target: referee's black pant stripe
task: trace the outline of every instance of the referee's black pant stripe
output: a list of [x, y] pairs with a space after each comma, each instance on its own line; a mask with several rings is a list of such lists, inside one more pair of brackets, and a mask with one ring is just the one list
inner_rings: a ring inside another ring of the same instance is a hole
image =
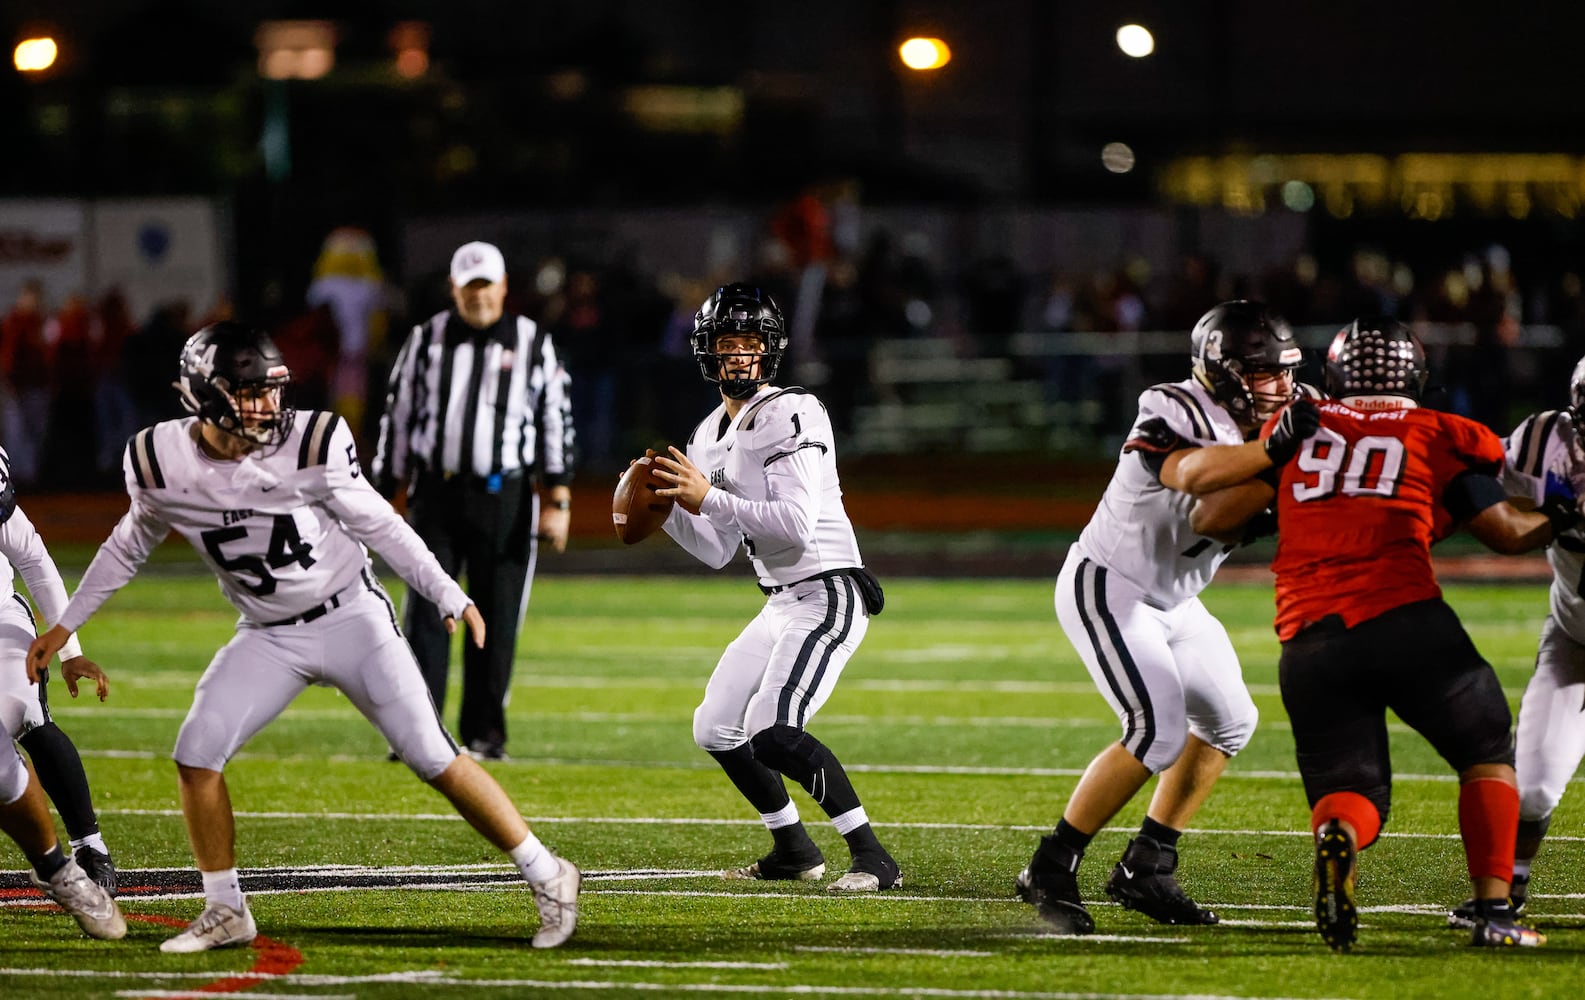
[[801, 729], [806, 721], [808, 706], [820, 685], [836, 650], [846, 639], [851, 630], [855, 601], [854, 586], [847, 574], [826, 579], [827, 598], [835, 605], [840, 603], [844, 609], [839, 613], [840, 629], [833, 639], [826, 643], [817, 668], [798, 706], [797, 724]]
[[820, 625], [811, 631], [803, 643], [778, 698], [777, 724], [782, 725], [792, 724], [793, 714], [793, 698], [798, 685], [822, 639], [830, 634], [837, 624], [838, 609], [831, 583], [832, 577], [825, 581], [827, 593], [827, 603], [826, 614]]
[[[1143, 760], [1154, 741], [1155, 725], [1153, 709], [1148, 690], [1123, 640], [1117, 622], [1106, 604], [1105, 589], [1107, 570], [1085, 559], [1080, 568], [1077, 595], [1079, 612], [1103, 673], [1115, 697], [1127, 710], [1123, 743], [1138, 759]], [[1085, 597], [1083, 579], [1088, 574], [1094, 610]], [[1105, 636], [1104, 645], [1101, 638], [1102, 630]]]

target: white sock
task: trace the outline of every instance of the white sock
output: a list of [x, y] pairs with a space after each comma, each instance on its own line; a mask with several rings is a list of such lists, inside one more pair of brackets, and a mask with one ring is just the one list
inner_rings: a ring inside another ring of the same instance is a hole
[[852, 831], [869, 823], [864, 807], [860, 806], [832, 818], [832, 825], [838, 833], [844, 836]]
[[96, 832], [86, 837], [71, 840], [70, 845], [74, 852], [80, 847], [87, 847], [102, 853], [110, 854], [100, 832]]
[[760, 815], [768, 830], [774, 830], [793, 825], [801, 821], [795, 804], [790, 801], [786, 806], [774, 813], [761, 813]]
[[206, 902], [222, 904], [239, 911], [246, 910], [246, 900], [241, 890], [237, 869], [210, 872], [201, 871]]
[[544, 882], [555, 876], [560, 870], [559, 860], [531, 831], [524, 840], [509, 852], [511, 858], [527, 881], [533, 883]]

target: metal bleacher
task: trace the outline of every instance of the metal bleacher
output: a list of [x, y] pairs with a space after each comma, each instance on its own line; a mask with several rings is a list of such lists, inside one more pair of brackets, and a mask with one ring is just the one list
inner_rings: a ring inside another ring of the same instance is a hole
[[[1069, 452], [1109, 453], [1127, 426], [1104, 427], [1103, 415], [1108, 406], [1123, 422], [1132, 417], [1138, 392], [1154, 382], [1185, 378], [1188, 373], [1188, 339], [1183, 332], [1071, 333], [1026, 332], [1012, 335], [995, 346], [976, 341], [941, 338], [890, 339], [876, 342], [869, 355], [870, 385], [867, 399], [854, 408], [847, 452], [869, 454]], [[1516, 403], [1556, 406], [1567, 387], [1551, 384], [1572, 366], [1561, 329], [1553, 326], [1523, 326], [1512, 356]], [[1444, 351], [1473, 343], [1474, 332], [1469, 326], [1416, 327], [1432, 355], [1434, 371]], [[1295, 331], [1313, 358], [1320, 358], [1336, 327], [1308, 327]], [[1319, 380], [1318, 363], [1305, 376]]]

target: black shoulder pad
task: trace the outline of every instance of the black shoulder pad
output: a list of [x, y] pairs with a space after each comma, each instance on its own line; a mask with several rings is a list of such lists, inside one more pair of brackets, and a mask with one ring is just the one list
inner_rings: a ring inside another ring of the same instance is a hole
[[313, 411], [305, 422], [300, 443], [297, 468], [304, 469], [318, 465], [324, 465], [328, 460], [331, 443], [336, 427], [342, 418], [329, 411]]
[[154, 435], [155, 427], [148, 427], [132, 436], [127, 444], [135, 479], [139, 487], [145, 489], [162, 488], [166, 485], [154, 446]]

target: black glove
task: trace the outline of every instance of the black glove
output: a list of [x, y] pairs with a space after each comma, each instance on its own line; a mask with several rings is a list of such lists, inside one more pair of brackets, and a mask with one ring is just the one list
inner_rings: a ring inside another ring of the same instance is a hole
[[1275, 467], [1285, 465], [1296, 453], [1301, 443], [1319, 429], [1321, 416], [1319, 410], [1309, 399], [1300, 398], [1287, 406], [1264, 443], [1265, 453]]

